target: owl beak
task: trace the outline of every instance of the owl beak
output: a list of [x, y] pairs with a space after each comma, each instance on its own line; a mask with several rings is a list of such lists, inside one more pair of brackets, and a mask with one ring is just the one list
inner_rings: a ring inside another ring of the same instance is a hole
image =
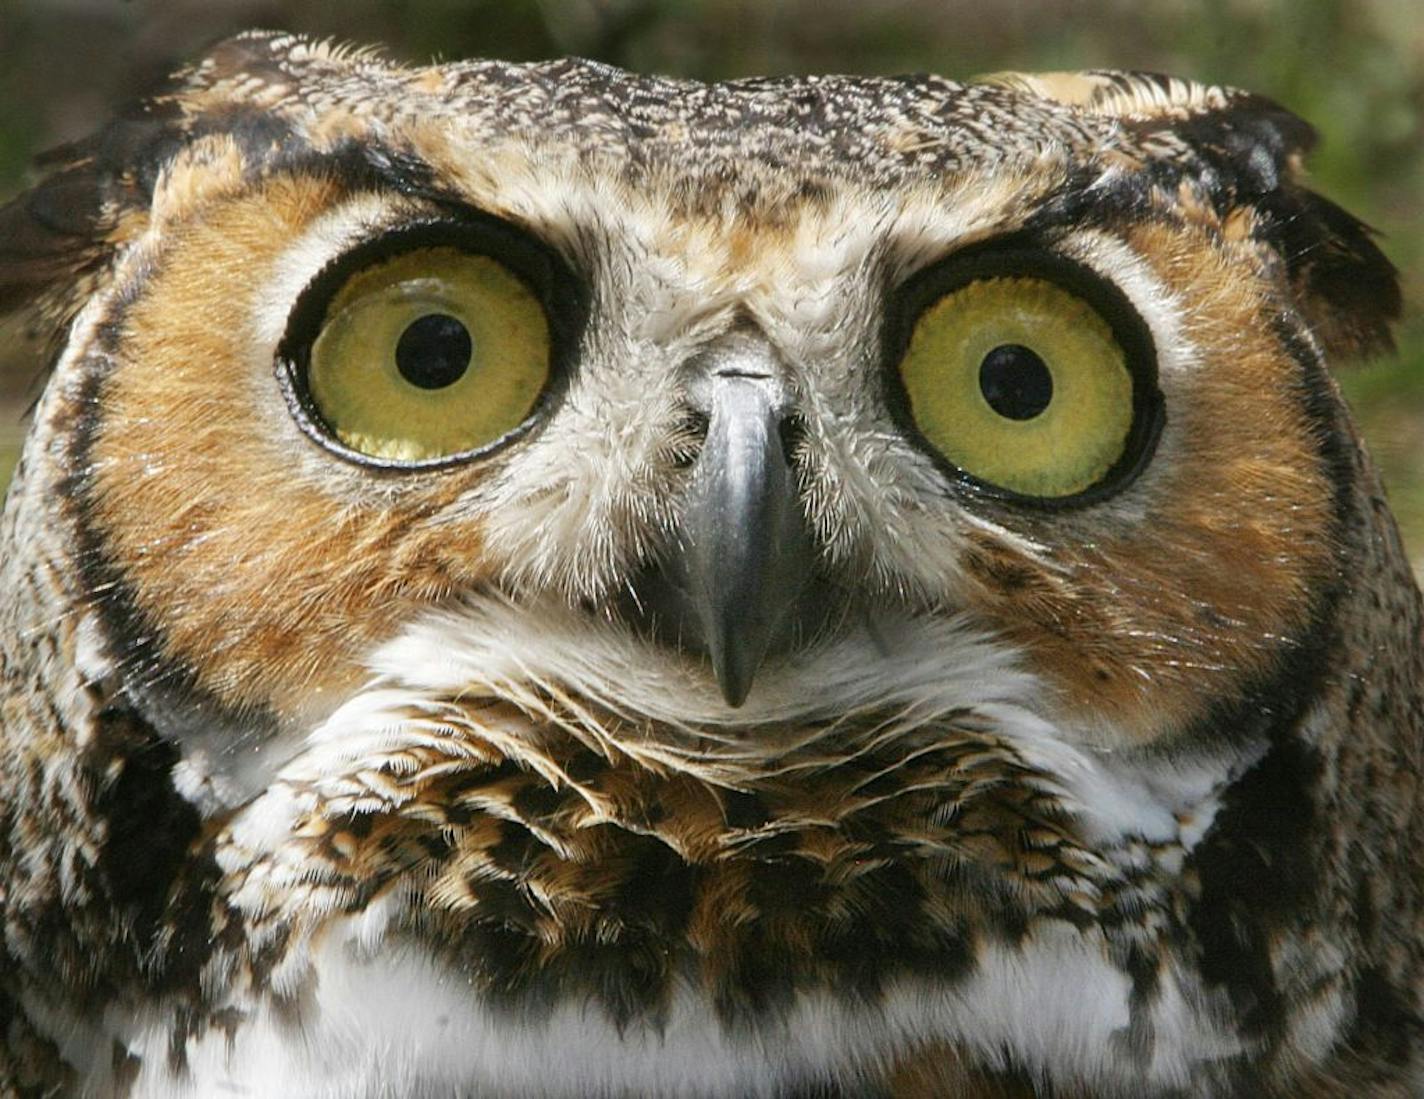
[[683, 627], [695, 629], [710, 659], [724, 699], [732, 708], [743, 704], [769, 648], [796, 630], [800, 600], [814, 572], [815, 554], [802, 512], [797, 481], [783, 442], [783, 426], [788, 420], [783, 387], [766, 360], [763, 356], [740, 354], [718, 359], [701, 380], [698, 404], [706, 410], [709, 428], [682, 509], [677, 581], [690, 605]]

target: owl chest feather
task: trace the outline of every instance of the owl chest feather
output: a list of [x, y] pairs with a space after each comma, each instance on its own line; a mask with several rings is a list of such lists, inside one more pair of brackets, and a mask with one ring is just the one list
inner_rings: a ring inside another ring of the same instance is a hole
[[[1187, 903], [1172, 878], [1210, 823], [1225, 776], [1204, 768], [1167, 790], [1083, 766], [1075, 789], [1049, 769], [1074, 753], [1011, 697], [1032, 682], [983, 674], [996, 659], [968, 638], [958, 642], [976, 687], [928, 720], [889, 708], [849, 729], [836, 719], [765, 723], [756, 747], [743, 736], [684, 740], [630, 727], [619, 713], [536, 689], [497, 701], [472, 690], [380, 686], [342, 707], [258, 796], [208, 832], [193, 904], [179, 906], [209, 944], [190, 979], [214, 991], [198, 1012], [109, 1018], [110, 1033], [139, 1067], [135, 1094], [163, 1095], [186, 1079], [263, 1094], [281, 1080], [289, 1095], [375, 1095], [399, 1078], [416, 1094], [587, 1095], [779, 1095], [825, 1083], [859, 1095], [929, 1044], [993, 1065], [1007, 1048], [1019, 1063], [1106, 1082], [1179, 1078], [1203, 1048], [1235, 1052], [1198, 977], [1172, 954], [1170, 926]], [[411, 671], [427, 676], [433, 651], [457, 643], [439, 630], [423, 636]], [[1091, 822], [1082, 819], [1079, 798], [1097, 803]]]
[[[996, 948], [981, 955], [975, 976], [947, 987], [931, 977], [892, 981], [871, 1004], [820, 991], [799, 994], [774, 1017], [729, 1031], [709, 997], [685, 987], [668, 1000], [655, 1027], [642, 1020], [620, 1026], [584, 997], [548, 1002], [537, 1011], [511, 1011], [472, 997], [467, 974], [425, 948], [386, 942], [379, 955], [365, 955], [351, 941], [361, 930], [336, 924], [327, 933], [339, 943], [314, 949], [306, 976], [316, 990], [295, 1008], [254, 1000], [239, 1026], [186, 1033], [181, 1073], [168, 1055], [176, 1033], [171, 1026], [143, 1027], [131, 1019], [122, 1027], [124, 1046], [140, 1068], [132, 1095], [226, 1092], [304, 1096], [374, 1096], [388, 1094], [395, 1079], [404, 1095], [786, 1095], [803, 1090], [849, 1096], [878, 1095], [894, 1065], [913, 1060], [915, 1051], [938, 1046], [940, 1070], [1008, 1047], [1043, 1061], [1072, 1064], [1079, 1077], [1101, 1079], [1112, 1095], [1126, 1090], [1138, 1072], [1107, 1051], [1128, 1025], [1132, 982], [1071, 928], [1043, 929], [1011, 952]], [[1169, 1021], [1199, 1043], [1206, 1037], [1226, 1056], [1234, 1046], [1203, 1021], [1183, 1009]], [[1186, 1071], [1185, 1050], [1158, 1050], [1160, 1075], [1167, 1080]]]

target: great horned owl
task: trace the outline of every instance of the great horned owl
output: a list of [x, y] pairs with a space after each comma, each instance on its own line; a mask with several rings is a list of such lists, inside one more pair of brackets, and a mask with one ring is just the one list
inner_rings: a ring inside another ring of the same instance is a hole
[[4, 1079], [11, 1093], [147, 1096], [1418, 1096], [1421, 1092], [1421, 610], [1390, 516], [1325, 364], [1383, 343], [1399, 300], [1393, 271], [1358, 222], [1299, 182], [1310, 129], [1262, 97], [1143, 74], [739, 80], [717, 86], [642, 77], [581, 61], [404, 67], [292, 37], [252, 34], [229, 41], [95, 138], [50, 157], [48, 178], [0, 212], [0, 303], [34, 305], [56, 329], [54, 368], [4, 513], [0, 624], [0, 949]]

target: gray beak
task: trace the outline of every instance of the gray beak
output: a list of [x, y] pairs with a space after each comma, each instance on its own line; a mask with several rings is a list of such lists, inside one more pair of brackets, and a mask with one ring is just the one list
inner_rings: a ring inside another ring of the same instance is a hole
[[800, 599], [814, 572], [815, 553], [803, 517], [795, 473], [788, 461], [782, 431], [789, 418], [789, 403], [774, 354], [763, 340], [741, 335], [732, 337], [707, 359], [691, 390], [693, 401], [707, 417], [707, 435], [682, 506], [676, 560], [665, 562], [664, 571], [685, 597], [682, 630], [695, 632], [710, 658], [723, 696], [731, 707], [742, 705], [768, 649], [794, 631]]

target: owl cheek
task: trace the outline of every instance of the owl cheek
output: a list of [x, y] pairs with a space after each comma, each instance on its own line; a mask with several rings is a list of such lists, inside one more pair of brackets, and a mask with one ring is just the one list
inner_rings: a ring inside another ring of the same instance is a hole
[[964, 596], [969, 610], [997, 632], [1021, 648], [1030, 667], [1058, 689], [1060, 699], [1083, 712], [1101, 713], [1106, 705], [1116, 719], [1136, 718], [1131, 705], [1137, 690], [1125, 681], [1120, 656], [1102, 641], [1110, 634], [1111, 616], [1104, 601], [1086, 599], [1061, 578], [990, 539], [972, 534], [960, 563], [969, 579]]
[[[246, 715], [271, 714], [299, 723], [319, 718], [368, 677], [367, 662], [376, 649], [421, 612], [485, 580], [482, 532], [472, 524], [428, 521], [466, 488], [450, 477], [403, 503], [356, 504], [251, 466], [249, 476], [234, 476], [208, 461], [221, 449], [189, 445], [185, 466], [168, 438], [138, 439], [133, 428], [121, 448], [102, 433], [92, 441], [90, 474], [76, 500], [85, 586], [126, 679], [137, 685], [150, 681], [189, 696], [201, 709]], [[189, 478], [176, 487], [142, 476], [142, 467], [157, 454], [169, 469], [183, 468]]]
[[1218, 720], [1222, 706], [1247, 705], [1243, 713], [1270, 713], [1271, 705], [1254, 706], [1252, 700], [1284, 697], [1321, 645], [1314, 626], [1318, 610], [1309, 593], [1327, 589], [1329, 551], [1301, 549], [1291, 556], [1286, 572], [1270, 564], [1282, 556], [1266, 550], [1226, 558], [1211, 552], [1202, 531], [1175, 525], [1166, 534], [1168, 546], [1198, 545], [1196, 553], [1144, 552], [1143, 546], [1105, 544], [1073, 555], [1065, 548], [1051, 571], [986, 536], [973, 535], [963, 557], [968, 608], [990, 628], [1019, 647], [1028, 666], [1055, 689], [1050, 703], [1065, 726], [1082, 728], [1105, 747], [1141, 745], [1185, 734]]

